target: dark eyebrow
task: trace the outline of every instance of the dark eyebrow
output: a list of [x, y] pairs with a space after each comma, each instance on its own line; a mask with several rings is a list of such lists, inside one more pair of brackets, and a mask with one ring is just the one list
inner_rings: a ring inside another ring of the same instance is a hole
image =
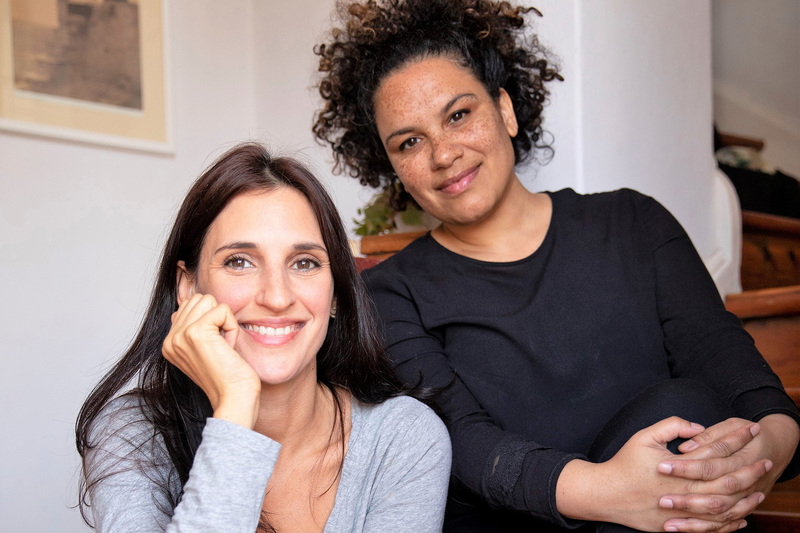
[[[240, 241], [229, 243], [224, 245], [215, 250], [214, 255], [227, 250], [253, 250], [259, 247], [253, 242]], [[327, 251], [325, 247], [319, 244], [312, 242], [298, 242], [291, 247], [298, 252], [316, 250], [327, 254]]]
[[223, 251], [237, 249], [235, 250], [250, 249], [256, 249], [257, 247], [255, 243], [242, 241], [238, 241], [223, 245], [214, 251], [214, 256], [215, 255]]
[[[445, 104], [442, 108], [440, 115], [445, 115], [456, 103], [456, 102], [465, 97], [478, 98], [474, 93], [462, 93], [457, 95]], [[388, 145], [390, 140], [394, 137], [408, 133], [412, 132], [414, 128], [403, 128], [392, 133], [384, 140], [384, 144]]]
[[323, 245], [318, 244], [314, 242], [301, 242], [293, 245], [293, 249], [296, 251], [310, 251], [314, 250], [322, 252], [326, 254], [328, 253], [326, 249]]

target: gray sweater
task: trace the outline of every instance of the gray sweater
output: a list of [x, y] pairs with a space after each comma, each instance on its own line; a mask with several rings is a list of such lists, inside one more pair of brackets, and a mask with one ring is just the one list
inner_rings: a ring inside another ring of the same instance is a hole
[[[152, 439], [152, 426], [144, 421], [135, 398], [125, 397], [112, 403], [98, 418], [92, 429], [92, 442], [99, 444], [86, 453], [84, 468], [88, 482], [101, 479], [90, 491], [91, 509], [97, 531], [102, 532], [242, 532], [253, 533], [257, 527], [267, 484], [280, 450], [280, 444], [260, 434], [237, 425], [213, 418], [208, 419], [181, 501], [173, 509], [169, 496], [158, 489], [158, 484], [168, 484], [173, 495], [180, 493], [180, 483], [159, 437]], [[426, 532], [441, 531], [451, 460], [450, 440], [444, 425], [429, 408], [409, 397], [398, 397], [373, 406], [351, 401], [352, 430], [334, 505], [324, 532]]]

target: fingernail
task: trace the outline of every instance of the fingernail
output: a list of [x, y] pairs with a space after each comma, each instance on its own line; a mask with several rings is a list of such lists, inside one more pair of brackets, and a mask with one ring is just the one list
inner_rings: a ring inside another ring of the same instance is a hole
[[659, 504], [660, 507], [666, 509], [670, 509], [674, 508], [674, 502], [670, 499], [665, 497], [660, 499]]
[[738, 529], [742, 529], [746, 527], [747, 526], [747, 522], [744, 522], [740, 524]]
[[681, 446], [682, 449], [686, 452], [692, 451], [693, 450], [699, 447], [699, 446], [696, 442], [692, 440], [689, 440], [684, 442]]
[[772, 469], [773, 465], [773, 464], [771, 460], [766, 460], [765, 464], [765, 468], [766, 472], [768, 472]]
[[760, 432], [760, 425], [758, 424], [753, 424], [749, 429], [750, 432], [753, 437], [757, 436]]
[[760, 494], [758, 500], [758, 504], [760, 504], [764, 501], [765, 497], [764, 493]]
[[676, 527], [672, 526], [667, 526], [665, 529], [666, 532], [677, 532], [678, 530]]
[[705, 430], [705, 427], [699, 424], [692, 422], [690, 424], [693, 429]]
[[673, 466], [669, 463], [659, 463], [657, 466], [657, 471], [663, 474], [671, 474], [673, 470]]

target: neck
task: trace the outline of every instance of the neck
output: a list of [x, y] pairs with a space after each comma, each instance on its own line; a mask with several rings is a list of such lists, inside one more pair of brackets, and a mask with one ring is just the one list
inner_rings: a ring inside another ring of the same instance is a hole
[[315, 447], [324, 441], [324, 446], [328, 445], [332, 427], [338, 415], [332, 392], [326, 387], [315, 381], [311, 383], [278, 387], [262, 387], [258, 417], [254, 430], [280, 443], [285, 450]]
[[444, 247], [456, 253], [475, 259], [493, 262], [507, 262], [522, 259], [536, 251], [543, 241], [549, 227], [552, 205], [548, 195], [540, 193], [531, 193], [516, 178], [494, 210], [479, 220], [466, 224], [443, 224], [431, 232], [433, 237]]

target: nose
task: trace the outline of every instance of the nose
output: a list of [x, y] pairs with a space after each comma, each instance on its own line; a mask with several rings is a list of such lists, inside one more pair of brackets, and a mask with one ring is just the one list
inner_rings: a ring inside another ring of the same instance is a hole
[[296, 298], [289, 275], [285, 270], [276, 268], [271, 268], [262, 270], [259, 282], [260, 286], [256, 295], [256, 302], [260, 305], [265, 307], [275, 312], [280, 312], [285, 310], [292, 306]]
[[431, 148], [431, 166], [434, 168], [444, 168], [448, 167], [463, 154], [463, 150], [460, 144], [446, 134], [441, 134], [431, 138], [430, 142]]

